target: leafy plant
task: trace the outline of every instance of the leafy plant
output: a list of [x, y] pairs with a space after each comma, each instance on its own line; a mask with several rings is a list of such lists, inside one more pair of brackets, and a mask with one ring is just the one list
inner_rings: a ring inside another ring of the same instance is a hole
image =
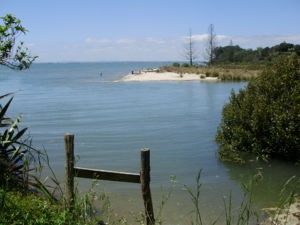
[[[30, 171], [37, 170], [40, 166], [40, 160], [41, 152], [31, 147], [31, 142], [29, 138], [24, 136], [27, 128], [20, 129], [19, 124], [21, 120], [21, 116], [14, 120], [6, 116], [6, 113], [13, 99], [14, 98], [10, 98], [8, 102], [4, 106], [0, 105], [0, 187], [8, 186], [11, 187], [20, 187], [24, 188], [31, 183], [29, 178], [30, 176]], [[0, 96], [0, 99], [2, 99], [10, 94]]]
[[104, 224], [96, 217], [92, 207], [92, 202], [94, 202], [94, 192], [90, 191], [81, 196], [77, 196], [74, 209], [71, 211], [66, 208], [63, 201], [55, 202], [50, 202], [46, 199], [31, 192], [25, 193], [0, 188], [0, 224], [8, 224], [17, 225], [21, 224], [44, 225], [64, 225], [69, 224], [71, 225], [76, 224], [80, 225], [93, 224]]

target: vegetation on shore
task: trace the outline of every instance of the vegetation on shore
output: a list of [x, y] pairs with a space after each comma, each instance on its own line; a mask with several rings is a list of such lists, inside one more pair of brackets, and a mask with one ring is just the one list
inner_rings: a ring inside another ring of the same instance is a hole
[[242, 153], [253, 153], [258, 156], [264, 158], [276, 158], [283, 159], [295, 162], [299, 162], [300, 158], [300, 119], [299, 115], [300, 109], [300, 63], [299, 59], [295, 54], [287, 58], [285, 57], [280, 58], [275, 65], [269, 68], [265, 69], [261, 76], [249, 82], [248, 86], [237, 94], [232, 92], [229, 103], [225, 105], [222, 114], [223, 118], [216, 136], [216, 140], [220, 145], [220, 149], [219, 153], [222, 159], [241, 160]]
[[219, 65], [209, 65], [205, 66], [203, 65], [193, 66], [189, 66], [189, 64], [183, 64], [175, 63], [171, 66], [165, 66], [160, 68], [160, 71], [165, 72], [174, 72], [180, 74], [190, 73], [191, 74], [199, 74], [199, 76], [208, 77], [216, 77], [223, 81], [246, 81], [251, 80], [257, 77], [261, 72], [263, 65], [254, 65], [250, 64], [238, 65], [229, 64]]
[[0, 224], [9, 224], [13, 225], [22, 224], [43, 225], [62, 224], [87, 224], [91, 220], [87, 220], [82, 216], [82, 212], [78, 217], [78, 212], [74, 213], [70, 213], [63, 205], [58, 204], [54, 204], [44, 198], [39, 196], [34, 193], [23, 193], [17, 190], [8, 190], [0, 189], [0, 196], [1, 200], [0, 207]]
[[161, 68], [161, 72], [175, 72], [180, 74], [189, 73], [199, 74], [205, 77], [218, 77], [222, 81], [249, 81], [259, 76], [266, 67], [273, 66], [281, 57], [288, 57], [292, 55], [300, 57], [300, 45], [296, 45], [284, 42], [282, 43], [271, 47], [252, 49], [244, 49], [239, 46], [235, 46], [231, 45], [222, 47], [215, 47], [213, 57], [210, 62], [205, 65], [191, 65], [187, 63], [174, 63], [171, 65], [165, 66]]
[[279, 44], [271, 47], [266, 47], [264, 48], [260, 47], [256, 49], [244, 49], [237, 45], [233, 46], [232, 44], [227, 46], [221, 47], [216, 47], [214, 50], [215, 56], [210, 64], [220, 64], [243, 63], [262, 63], [267, 65], [272, 64], [279, 58], [284, 56], [287, 57], [293, 54], [300, 56], [300, 45], [296, 45], [289, 43], [283, 42]]

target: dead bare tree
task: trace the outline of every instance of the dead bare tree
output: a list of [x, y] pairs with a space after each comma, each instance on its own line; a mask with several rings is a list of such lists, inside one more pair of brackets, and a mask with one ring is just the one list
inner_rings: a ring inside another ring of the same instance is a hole
[[214, 25], [212, 24], [210, 24], [208, 28], [208, 35], [206, 49], [206, 57], [208, 61], [209, 64], [212, 64], [215, 57], [216, 40], [216, 34], [214, 32]]
[[185, 41], [186, 41], [185, 45], [184, 46], [184, 50], [183, 54], [184, 58], [188, 60], [190, 65], [191, 66], [192, 66], [195, 59], [197, 59], [197, 53], [195, 43], [194, 39], [193, 41], [192, 31], [193, 30], [189, 29], [189, 33]]

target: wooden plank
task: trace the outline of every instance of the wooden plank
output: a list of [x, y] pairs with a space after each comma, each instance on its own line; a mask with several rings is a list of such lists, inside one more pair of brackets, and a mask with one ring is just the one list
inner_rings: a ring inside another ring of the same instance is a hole
[[72, 134], [65, 134], [64, 137], [65, 145], [66, 159], [65, 172], [66, 186], [65, 184], [66, 192], [66, 198], [67, 204], [70, 209], [73, 207], [74, 203], [74, 135]]
[[74, 167], [74, 174], [76, 177], [85, 178], [96, 179], [103, 180], [116, 181], [123, 182], [140, 183], [140, 174], [136, 173], [132, 173], [120, 172], [104, 170], [99, 170], [86, 168]]
[[155, 223], [154, 213], [153, 208], [151, 193], [150, 186], [150, 150], [148, 149], [142, 149], [141, 152], [141, 170], [140, 174], [141, 182], [142, 195], [143, 197], [145, 210], [146, 218], [146, 224], [149, 225], [154, 225]]

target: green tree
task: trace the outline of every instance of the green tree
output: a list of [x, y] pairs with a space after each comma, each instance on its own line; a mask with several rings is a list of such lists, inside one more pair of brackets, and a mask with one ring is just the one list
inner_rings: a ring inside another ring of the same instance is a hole
[[29, 68], [32, 63], [38, 56], [31, 56], [28, 49], [24, 47], [24, 43], [22, 42], [17, 43], [16, 41], [17, 37], [21, 34], [26, 34], [27, 30], [21, 25], [21, 21], [12, 15], [10, 14], [5, 15], [7, 16], [1, 17], [2, 21], [2, 26], [0, 23], [0, 64], [8, 67], [12, 69], [16, 69], [21, 70]]
[[252, 63], [261, 62], [265, 63], [272, 62], [276, 62], [277, 58], [283, 56], [281, 55], [288, 56], [295, 53], [300, 57], [300, 45], [296, 45], [288, 43], [283, 42], [270, 48], [271, 47], [262, 48], [260, 47], [255, 50], [253, 49], [244, 49], [238, 46], [233, 46], [231, 43], [230, 45], [221, 47], [221, 46], [215, 48], [214, 51], [215, 57], [213, 61], [215, 63], [233, 63], [231, 62], [238, 63]]
[[289, 57], [281, 57], [277, 63], [268, 69], [265, 70], [261, 76], [254, 80], [249, 82], [248, 86], [237, 94], [232, 92], [230, 99], [230, 103], [224, 106], [222, 120], [216, 136], [216, 140], [220, 145], [220, 156], [224, 159], [241, 159], [242, 152], [247, 152], [254, 153], [265, 158], [278, 158], [293, 161], [300, 161], [300, 64], [299, 59], [295, 54]]

